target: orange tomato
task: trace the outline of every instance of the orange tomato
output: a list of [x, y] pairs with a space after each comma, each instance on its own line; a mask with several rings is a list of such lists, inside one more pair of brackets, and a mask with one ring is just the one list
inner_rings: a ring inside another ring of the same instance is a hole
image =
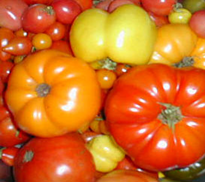
[[180, 62], [184, 57], [190, 56], [191, 53], [194, 49], [196, 45], [197, 41], [197, 37], [195, 33], [191, 30], [188, 24], [166, 24], [158, 29], [157, 40], [155, 44], [154, 50], [149, 62], [150, 63], [161, 63], [165, 64], [170, 65]]
[[18, 126], [24, 131], [35, 136], [46, 137], [51, 137], [60, 135], [77, 130], [89, 123], [98, 114], [101, 103], [101, 90], [94, 70], [86, 63], [80, 59], [71, 56], [65, 53], [55, 50], [49, 49], [47, 50], [38, 51], [28, 56], [20, 63], [15, 65], [9, 78], [8, 85], [5, 95], [6, 102], [16, 121]]

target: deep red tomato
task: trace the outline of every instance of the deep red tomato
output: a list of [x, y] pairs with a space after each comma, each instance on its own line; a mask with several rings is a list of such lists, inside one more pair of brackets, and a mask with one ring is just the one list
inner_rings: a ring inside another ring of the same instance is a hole
[[50, 138], [34, 138], [30, 140], [27, 144], [23, 146], [17, 154], [15, 158], [14, 167], [14, 177], [16, 181], [35, 182], [90, 182], [94, 181], [95, 167], [91, 153], [86, 149], [85, 143], [80, 134], [74, 133], [70, 133], [66, 135]]
[[4, 61], [0, 60], [0, 77], [3, 83], [7, 83], [8, 77], [10, 73], [12, 68], [13, 68], [14, 64], [12, 62], [8, 61]]
[[53, 6], [49, 6], [42, 4], [35, 4], [30, 6], [24, 11], [24, 12], [22, 16], [22, 26], [25, 31], [35, 33], [41, 33], [43, 32], [56, 21], [56, 14], [52, 7]]
[[22, 0], [1, 0], [0, 3], [0, 27], [4, 27], [9, 29], [13, 31], [15, 31], [21, 28], [22, 27], [21, 22], [21, 17], [24, 11], [27, 9], [28, 5]]
[[147, 174], [147, 173], [134, 170], [115, 170], [111, 172], [110, 172], [105, 175], [104, 175], [97, 180], [97, 182], [158, 182], [158, 180], [159, 179], [155, 178], [149, 174]]
[[14, 31], [9, 30], [11, 29], [5, 28], [0, 28], [0, 60], [5, 61], [11, 58], [11, 54], [9, 54], [3, 51], [2, 48], [8, 44], [10, 40], [14, 38], [15, 36], [13, 32]]
[[160, 171], [173, 168], [181, 167], [185, 167], [199, 160], [204, 156], [205, 150], [205, 72], [201, 69], [192, 68], [178, 69], [162, 64], [150, 64], [131, 68], [129, 71], [118, 78], [108, 96], [105, 105], [105, 113], [108, 126], [111, 133], [118, 144], [122, 147], [135, 163], [140, 168], [153, 171]]
[[49, 5], [54, 1], [52, 0], [23, 0], [26, 4], [30, 5], [35, 4], [44, 4]]
[[65, 24], [71, 24], [78, 15], [82, 12], [82, 8], [81, 7], [76, 1], [72, 0], [54, 0], [52, 4], [52, 6], [55, 11], [57, 16], [57, 20], [62, 23]]
[[192, 16], [189, 22], [189, 24], [191, 28], [199, 37], [204, 38], [205, 38], [205, 10], [198, 10], [200, 11], [196, 11]]
[[173, 9], [176, 2], [177, 4], [177, 0], [151, 0], [153, 1], [149, 0], [141, 0], [142, 4], [143, 7], [146, 11], [151, 12], [157, 15], [161, 15], [166, 16], [164, 15], [169, 15], [169, 14]]
[[81, 6], [82, 10], [86, 10], [87, 9], [92, 8], [93, 4], [93, 0], [73, 0], [75, 1]]
[[14, 146], [12, 147], [4, 147], [0, 149], [0, 158], [3, 162], [9, 166], [13, 166], [14, 164], [14, 159], [16, 155], [19, 150], [20, 149]]

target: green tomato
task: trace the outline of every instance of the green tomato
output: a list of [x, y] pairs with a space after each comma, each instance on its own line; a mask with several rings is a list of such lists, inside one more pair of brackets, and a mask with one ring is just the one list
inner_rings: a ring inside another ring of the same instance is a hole
[[179, 181], [190, 181], [195, 179], [201, 176], [205, 173], [205, 158], [204, 158], [198, 162], [195, 163], [187, 167], [178, 169], [170, 170], [162, 173], [165, 175], [166, 179], [167, 178]]
[[182, 23], [187, 24], [191, 18], [192, 14], [190, 11], [184, 8], [180, 8], [176, 9], [172, 12], [169, 14], [168, 18], [170, 23]]
[[205, 9], [205, 0], [183, 0], [182, 5], [184, 6], [182, 7], [187, 9], [192, 13], [193, 13], [197, 11]]

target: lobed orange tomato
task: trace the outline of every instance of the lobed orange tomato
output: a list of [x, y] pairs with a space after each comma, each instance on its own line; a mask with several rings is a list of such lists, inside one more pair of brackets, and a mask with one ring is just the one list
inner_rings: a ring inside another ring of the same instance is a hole
[[98, 114], [101, 103], [101, 90], [94, 70], [86, 63], [80, 59], [71, 56], [65, 53], [54, 50], [43, 50], [28, 56], [21, 62], [15, 65], [9, 78], [8, 85], [5, 95], [5, 100], [15, 119], [19, 127], [24, 131], [35, 136], [48, 137], [56, 136], [68, 133], [69, 132], [77, 130], [88, 123]]

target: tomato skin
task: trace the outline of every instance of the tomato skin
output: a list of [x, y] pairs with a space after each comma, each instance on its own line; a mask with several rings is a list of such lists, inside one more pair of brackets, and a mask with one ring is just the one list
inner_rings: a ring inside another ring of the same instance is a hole
[[[105, 105], [105, 110], [106, 120], [110, 131], [117, 143], [122, 147], [135, 163], [139, 167], [146, 170], [158, 171], [181, 167], [185, 167], [197, 161], [203, 157], [205, 152], [205, 135], [204, 131], [205, 123], [205, 102], [204, 98], [205, 92], [205, 75], [204, 70], [193, 68], [178, 69], [162, 64], [149, 64], [151, 65], [140, 66], [131, 68], [128, 72], [118, 78], [112, 89], [108, 95]], [[182, 118], [174, 124], [174, 127], [170, 127], [159, 118], [163, 109], [160, 103], [167, 103], [181, 108]]]
[[28, 7], [28, 5], [22, 0], [14, 0], [16, 1], [10, 0], [1, 0], [0, 3], [0, 26], [3, 27], [7, 28], [13, 31], [15, 31], [21, 28], [22, 26], [21, 21], [21, 17], [23, 13]]
[[84, 10], [92, 8], [93, 4], [93, 0], [74, 0], [81, 6], [82, 10]]
[[137, 171], [135, 170], [114, 170], [114, 171], [107, 173], [109, 174], [104, 175], [97, 180], [97, 182], [158, 182], [158, 179], [155, 178], [146, 173]]
[[32, 45], [38, 50], [42, 50], [50, 48], [52, 44], [52, 40], [50, 36], [48, 34], [44, 33], [37, 33], [39, 34], [35, 34], [32, 39]]
[[24, 11], [24, 12], [22, 16], [22, 26], [25, 31], [33, 33], [41, 33], [43, 32], [56, 21], [56, 14], [52, 7], [53, 6], [49, 6], [42, 4], [35, 4], [30, 6]]
[[8, 79], [8, 75], [9, 76], [14, 65], [12, 62], [8, 61], [4, 61], [0, 60], [0, 77], [3, 83], [7, 83]]
[[166, 24], [169, 24], [168, 16], [165, 16], [157, 15], [151, 12], [148, 12], [148, 14], [149, 14], [151, 19], [154, 21], [156, 26], [159, 27], [160, 27]]
[[189, 23], [191, 16], [192, 18], [192, 13], [188, 10], [183, 8], [179, 8], [174, 10], [168, 15], [169, 22], [172, 23], [185, 23], [185, 24]]
[[65, 24], [71, 24], [74, 20], [82, 11], [81, 7], [76, 1], [72, 0], [54, 0], [52, 4], [52, 8], [53, 7], [55, 11], [57, 16], [57, 20], [62, 23]]
[[[7, 89], [5, 93], [5, 100], [16, 121], [18, 126], [24, 131], [35, 136], [46, 137], [51, 137], [65, 134], [77, 130], [88, 123], [98, 114], [101, 103], [101, 92], [99, 84], [96, 77], [95, 71], [86, 63], [82, 60], [62, 52], [56, 50], [46, 49], [27, 56], [21, 63], [15, 65], [9, 78]], [[22, 107], [25, 109], [22, 111]], [[36, 115], [37, 112], [40, 115]]]
[[198, 37], [205, 38], [205, 10], [198, 10], [200, 11], [196, 11], [192, 16], [189, 22], [189, 24], [192, 30], [196, 33]]
[[15, 158], [14, 167], [14, 177], [16, 181], [24, 182], [86, 182], [90, 182], [94, 181], [95, 168], [93, 160], [91, 155], [87, 149], [83, 140], [79, 134], [75, 133], [70, 133], [66, 135], [50, 138], [34, 138], [30, 140], [27, 144], [23, 146], [17, 154]]
[[30, 5], [35, 4], [41, 4], [52, 5], [50, 4], [54, 1], [52, 0], [23, 0], [26, 4]]
[[173, 7], [177, 1], [178, 0], [152, 0], [154, 1], [148, 0], [141, 0], [142, 5], [149, 13], [149, 11], [157, 15], [169, 15], [169, 14], [173, 9]]
[[[150, 56], [153, 50], [153, 48], [156, 38], [156, 27], [154, 23], [150, 18], [146, 11], [140, 7], [133, 4], [127, 4], [119, 7], [114, 11], [110, 15], [109, 13], [97, 8], [93, 8], [88, 10], [81, 13], [78, 17], [73, 23], [70, 31], [70, 35], [71, 47], [76, 57], [81, 58], [87, 62], [92, 62], [105, 59], [108, 57], [115, 62], [120, 63], [124, 63], [137, 65], [141, 65], [147, 63]], [[143, 49], [146, 45], [147, 49]], [[145, 22], [149, 22], [146, 25]], [[141, 29], [138, 28], [141, 26]], [[118, 22], [122, 22], [121, 24]]]
[[205, 8], [205, 0], [184, 0], [181, 2], [184, 8], [188, 9], [191, 13], [195, 13], [197, 11], [206, 9]]
[[0, 160], [1, 158], [3, 162], [9, 166], [13, 166], [14, 164], [14, 159], [16, 155], [19, 150], [19, 148], [15, 147], [5, 147], [7, 148], [3, 147], [5, 148], [0, 149]]
[[71, 47], [68, 41], [60, 40], [56, 41], [53, 41], [51, 47], [49, 48], [61, 51], [66, 53], [70, 55], [73, 55], [71, 48]]

